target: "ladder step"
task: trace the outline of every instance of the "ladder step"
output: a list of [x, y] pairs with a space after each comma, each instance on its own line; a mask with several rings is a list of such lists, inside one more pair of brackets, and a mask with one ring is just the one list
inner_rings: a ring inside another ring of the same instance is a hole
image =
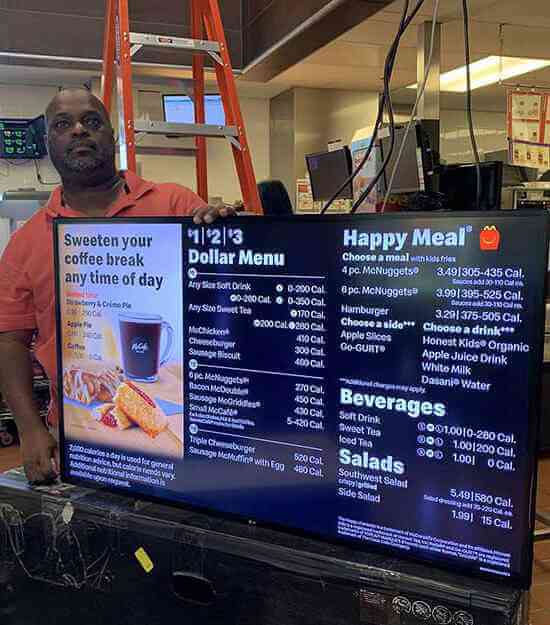
[[197, 136], [214, 137], [238, 137], [238, 129], [234, 126], [223, 126], [203, 124], [192, 124], [170, 123], [155, 121], [140, 121], [135, 121], [135, 131], [141, 133], [176, 136], [188, 136], [193, 137]]
[[185, 38], [174, 37], [151, 34], [138, 33], [130, 32], [130, 44], [140, 46], [166, 47], [198, 52], [204, 52], [208, 53], [220, 51], [220, 46], [218, 42]]

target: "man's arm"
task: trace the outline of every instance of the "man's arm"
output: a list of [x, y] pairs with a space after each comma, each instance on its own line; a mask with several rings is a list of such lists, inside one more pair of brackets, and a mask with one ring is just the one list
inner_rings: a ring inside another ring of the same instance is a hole
[[58, 472], [58, 453], [57, 442], [43, 423], [33, 397], [33, 371], [30, 350], [33, 332], [29, 330], [16, 331], [0, 333], [0, 391], [14, 416], [20, 437], [24, 465], [29, 482], [42, 482], [54, 480]]

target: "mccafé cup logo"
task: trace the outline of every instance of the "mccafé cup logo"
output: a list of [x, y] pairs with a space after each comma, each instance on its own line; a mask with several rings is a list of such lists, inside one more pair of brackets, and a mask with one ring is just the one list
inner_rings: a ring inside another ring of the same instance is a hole
[[480, 233], [480, 249], [483, 251], [496, 251], [499, 249], [500, 241], [500, 233], [496, 226], [485, 226]]
[[149, 351], [149, 345], [146, 339], [139, 338], [135, 338], [131, 345], [131, 351], [138, 354], [143, 354]]

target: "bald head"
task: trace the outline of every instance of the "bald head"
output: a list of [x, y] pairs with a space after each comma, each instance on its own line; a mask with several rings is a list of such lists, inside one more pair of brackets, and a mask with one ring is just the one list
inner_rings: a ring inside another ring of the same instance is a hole
[[84, 187], [96, 186], [116, 174], [114, 134], [109, 115], [102, 102], [89, 91], [83, 88], [61, 90], [53, 99], [47, 107], [46, 114], [49, 154], [64, 183]]
[[78, 88], [69, 88], [60, 90], [48, 105], [45, 113], [47, 122], [54, 116], [58, 110], [62, 110], [67, 104], [71, 105], [75, 102], [85, 102], [91, 108], [100, 113], [110, 125], [110, 117], [102, 101], [98, 98], [90, 91], [82, 86]]

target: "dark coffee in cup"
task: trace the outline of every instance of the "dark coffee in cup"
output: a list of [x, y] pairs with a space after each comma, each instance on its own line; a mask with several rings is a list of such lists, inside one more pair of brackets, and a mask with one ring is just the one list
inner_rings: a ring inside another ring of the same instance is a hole
[[[121, 351], [124, 373], [128, 378], [143, 382], [153, 382], [157, 380], [159, 369], [169, 358], [172, 350], [173, 336], [173, 328], [159, 316], [136, 313], [133, 314], [120, 314], [119, 321]], [[166, 345], [161, 357], [161, 339], [164, 330], [166, 334]]]

